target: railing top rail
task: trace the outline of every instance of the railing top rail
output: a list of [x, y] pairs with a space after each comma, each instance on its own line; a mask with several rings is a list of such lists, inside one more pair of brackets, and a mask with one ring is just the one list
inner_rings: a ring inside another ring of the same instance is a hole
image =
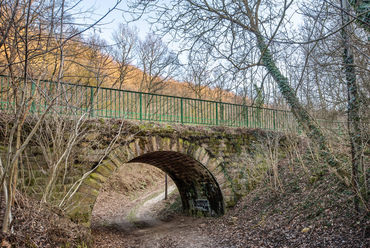
[[[59, 96], [62, 101], [66, 101], [64, 105], [59, 103], [58, 110], [58, 114], [81, 114], [83, 110], [91, 117], [96, 116], [108, 118], [121, 118], [133, 119], [143, 121], [153, 121], [188, 124], [205, 125], [222, 125], [240, 127], [256, 127], [275, 130], [294, 130], [301, 133], [299, 125], [294, 117], [292, 112], [288, 110], [250, 106], [245, 104], [230, 103], [218, 101], [203, 100], [192, 98], [142, 92], [111, 88], [61, 82], [61, 87], [57, 87], [57, 82], [45, 80], [29, 78], [29, 85], [24, 78], [16, 77], [17, 83], [15, 87], [21, 87], [25, 89], [27, 94], [34, 96], [35, 86], [42, 90], [46, 90], [46, 94], [54, 94], [57, 88], [62, 88]], [[0, 75], [1, 82], [0, 105], [0, 110], [9, 110], [14, 103], [15, 99], [5, 93], [4, 88], [4, 78], [12, 78], [8, 76]], [[46, 107], [48, 103], [36, 99], [37, 94], [35, 100], [31, 102], [31, 112], [42, 112]], [[325, 128], [330, 128], [326, 123], [337, 125], [331, 128], [338, 129], [340, 133], [346, 122], [322, 120], [316, 119], [317, 122], [324, 124]], [[5, 80], [5, 87], [9, 87], [10, 80]], [[11, 86], [8, 91], [13, 91]]]
[[[263, 109], [277, 111], [282, 112], [291, 113], [291, 111], [272, 108], [268, 108], [252, 106], [248, 105], [218, 101], [206, 100], [193, 98], [176, 96], [167, 95], [143, 92], [128, 90], [117, 89], [115, 88], [101, 87], [88, 85], [76, 84], [65, 82], [60, 82], [60, 84], [69, 85], [79, 87], [83, 87], [96, 89], [103, 90], [109, 90], [121, 92], [135, 93], [136, 94], [149, 95], [162, 97], [166, 97], [179, 99], [197, 101], [209, 103], [217, 103], [234, 106], [243, 107], [247, 107], [257, 109]], [[58, 82], [46, 80], [39, 80], [29, 79], [32, 81], [39, 81], [49, 83], [54, 83], [56, 84]], [[11, 77], [4, 75], [0, 75], [0, 77]], [[24, 78], [18, 77], [16, 78], [20, 79]]]

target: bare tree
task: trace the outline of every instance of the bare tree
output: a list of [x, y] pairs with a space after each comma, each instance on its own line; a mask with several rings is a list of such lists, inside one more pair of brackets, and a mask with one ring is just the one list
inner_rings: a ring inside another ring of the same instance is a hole
[[170, 51], [167, 45], [157, 36], [153, 34], [148, 34], [144, 40], [139, 42], [138, 50], [137, 52], [138, 56], [137, 63], [139, 67], [142, 71], [142, 78], [140, 84], [139, 90], [144, 92], [151, 93], [158, 93], [164, 90], [166, 86], [167, 80], [174, 76], [176, 71], [178, 67], [178, 61], [177, 57], [174, 53]]
[[121, 89], [127, 81], [131, 80], [134, 76], [132, 75], [136, 68], [133, 65], [135, 57], [136, 46], [137, 46], [139, 42], [138, 33], [137, 29], [133, 28], [133, 29], [129, 28], [126, 24], [120, 23], [117, 30], [113, 34], [113, 40], [115, 44], [112, 50], [114, 60], [117, 64], [118, 76], [116, 82], [112, 85]]
[[[355, 210], [362, 211], [366, 209], [365, 203], [368, 199], [365, 166], [363, 159], [365, 131], [364, 125], [366, 109], [361, 102], [366, 98], [364, 92], [366, 83], [360, 76], [368, 74], [368, 69], [360, 62], [355, 61], [355, 57], [367, 62], [369, 58], [366, 51], [367, 36], [361, 28], [357, 28], [353, 21], [357, 18], [363, 20], [356, 22], [367, 31], [365, 21], [366, 17], [366, 6], [359, 10], [358, 5], [360, 1], [351, 1], [359, 16], [355, 15], [348, 2], [344, 0], [339, 2], [319, 2], [313, 1], [302, 8], [305, 18], [304, 33], [307, 43], [302, 45], [306, 54], [305, 64], [306, 68], [299, 82], [300, 88], [308, 93], [306, 97], [312, 105], [315, 101], [321, 104], [316, 108], [317, 116], [342, 115], [342, 121], [347, 115], [348, 131], [352, 160], [352, 183], [355, 194]], [[326, 30], [330, 30], [332, 34], [324, 39]], [[308, 77], [304, 83], [304, 76]], [[311, 80], [314, 84], [308, 84]]]
[[[276, 1], [263, 0], [245, 1], [233, 1], [225, 0], [219, 1], [197, 0], [177, 0], [168, 4], [157, 1], [146, 2], [136, 1], [131, 5], [137, 9], [145, 9], [155, 8], [160, 12], [159, 16], [166, 32], [172, 33], [174, 37], [181, 38], [184, 42], [184, 46], [189, 50], [200, 47], [205, 47], [215, 59], [219, 59], [239, 70], [245, 70], [254, 66], [261, 66], [271, 75], [299, 123], [309, 137], [319, 145], [322, 156], [329, 165], [337, 170], [341, 170], [340, 164], [331, 153], [327, 141], [322, 131], [300, 102], [288, 78], [284, 75], [278, 65], [276, 55], [271, 52], [271, 47], [275, 45], [274, 41], [277, 37], [281, 37], [287, 20], [287, 13], [293, 2], [288, 0]], [[258, 52], [259, 56], [250, 56]], [[341, 171], [342, 175], [346, 173]]]
[[209, 58], [206, 53], [204, 56], [200, 56], [200, 54], [196, 54], [196, 58], [191, 58], [188, 60], [192, 62], [190, 62], [185, 69], [186, 74], [185, 81], [187, 83], [187, 87], [190, 89], [191, 95], [195, 95], [196, 99], [205, 99], [205, 95], [210, 92], [206, 90], [212, 86], [212, 81], [211, 77], [212, 73], [212, 69], [209, 64], [210, 63]]
[[[347, 13], [350, 12], [349, 3], [345, 0], [341, 0], [342, 14], [342, 23], [344, 27], [342, 31], [343, 42], [344, 50], [343, 55], [348, 93], [348, 125], [352, 157], [352, 183], [356, 192], [355, 203], [355, 207], [357, 211], [366, 211], [366, 205], [362, 204], [367, 202], [366, 170], [365, 170], [363, 158], [363, 138], [361, 126], [360, 102], [360, 98], [357, 81], [356, 80], [355, 64], [353, 51], [351, 45], [351, 35], [352, 31], [350, 25], [345, 26], [345, 24], [349, 22], [349, 17]], [[365, 19], [365, 21], [370, 21], [370, 19]]]
[[[83, 15], [71, 10], [77, 6], [63, 1], [36, 1], [28, 0], [22, 1], [10, 0], [0, 2], [0, 31], [2, 35], [0, 42], [1, 72], [7, 75], [2, 82], [2, 100], [7, 102], [0, 112], [10, 121], [1, 123], [5, 131], [3, 143], [6, 148], [6, 155], [0, 158], [1, 177], [0, 182], [0, 188], [4, 190], [6, 208], [2, 228], [3, 233], [9, 233], [12, 219], [11, 209], [18, 183], [18, 170], [22, 168], [21, 158], [24, 151], [45, 120], [60, 115], [59, 108], [69, 108], [71, 104], [70, 99], [60, 98], [68, 93], [61, 86], [61, 81], [64, 77], [66, 54], [65, 48], [69, 41], [86, 31], [98, 22], [93, 23], [81, 29], [76, 28], [73, 24], [72, 15]], [[41, 79], [51, 77], [47, 74], [53, 74], [57, 84], [56, 88], [47, 88]], [[28, 122], [33, 125], [24, 131], [24, 126]], [[64, 137], [63, 129], [62, 127], [60, 135]], [[36, 107], [37, 103], [45, 104]]]

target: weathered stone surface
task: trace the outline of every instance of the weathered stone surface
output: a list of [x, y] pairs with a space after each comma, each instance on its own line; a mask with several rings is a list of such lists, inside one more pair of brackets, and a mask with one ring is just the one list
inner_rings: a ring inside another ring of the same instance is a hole
[[[131, 162], [139, 162], [149, 164], [159, 168], [169, 174], [179, 187], [184, 210], [197, 214], [202, 211], [207, 215], [221, 215], [225, 212], [227, 207], [235, 205], [237, 199], [250, 189], [248, 178], [248, 173], [244, 173], [246, 165], [254, 155], [256, 166], [263, 167], [267, 163], [264, 154], [254, 153], [246, 157], [247, 151], [252, 151], [259, 140], [252, 136], [254, 132], [247, 131], [243, 133], [230, 131], [226, 132], [210, 131], [206, 129], [198, 132], [198, 127], [182, 127], [178, 129], [166, 126], [160, 127], [151, 124], [145, 125], [145, 130], [140, 131], [142, 124], [133, 124], [116, 144], [110, 153], [106, 155], [106, 149], [116, 135], [106, 133], [110, 130], [105, 124], [94, 124], [95, 131], [80, 142], [70, 159], [67, 172], [68, 178], [64, 183], [76, 182], [88, 171], [94, 170], [81, 184], [76, 193], [67, 205], [71, 207], [68, 214], [75, 222], [89, 223], [93, 204], [103, 184], [108, 180], [118, 167]], [[26, 188], [31, 192], [36, 185], [40, 188], [47, 177], [49, 172], [47, 163], [37, 146], [33, 146], [27, 153], [30, 162], [29, 166], [32, 170], [32, 174], [22, 169], [25, 176]], [[103, 164], [96, 167], [101, 159], [104, 159]], [[251, 147], [251, 140], [256, 140]], [[101, 134], [97, 129], [101, 126]], [[65, 174], [61, 171], [60, 178]], [[90, 141], [95, 145], [89, 145]], [[62, 181], [58, 178], [57, 183]], [[0, 153], [5, 149], [0, 149]]]
[[90, 205], [94, 203], [96, 199], [96, 196], [88, 194], [83, 193], [79, 191], [74, 194], [73, 199], [75, 203], [75, 205]]
[[67, 211], [67, 215], [71, 218], [72, 221], [85, 225], [86, 227], [90, 227], [90, 221], [91, 213], [93, 205], [89, 204], [85, 205], [80, 204], [80, 205], [71, 206], [73, 207], [71, 209]]
[[97, 197], [99, 193], [99, 190], [93, 188], [88, 186], [87, 184], [83, 184], [85, 185], [81, 185], [80, 189], [79, 187], [79, 192], [84, 193], [84, 194], [93, 196]]
[[95, 172], [96, 172], [100, 174], [105, 177], [110, 177], [112, 173], [112, 172], [108, 167], [107, 169], [107, 165], [106, 163], [102, 163], [102, 164], [98, 166], [95, 170]]
[[90, 177], [100, 182], [100, 183], [104, 183], [106, 182], [108, 178], [98, 173], [94, 173], [96, 172], [92, 173], [91, 173]]
[[97, 191], [101, 191], [100, 190], [102, 186], [102, 182], [99, 181], [99, 180], [92, 178], [94, 177], [91, 177], [87, 178], [84, 182], [84, 184], [88, 186], [97, 190]]
[[114, 156], [113, 158], [111, 157], [110, 156], [109, 160], [107, 160], [103, 161], [104, 166], [109, 170], [112, 172], [113, 172], [117, 169], [117, 165], [118, 167], [119, 165], [120, 164], [116, 165], [118, 162]]

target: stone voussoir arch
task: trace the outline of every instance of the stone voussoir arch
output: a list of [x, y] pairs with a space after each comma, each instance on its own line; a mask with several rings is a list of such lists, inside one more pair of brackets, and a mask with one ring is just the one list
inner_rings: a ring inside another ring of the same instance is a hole
[[103, 185], [113, 174], [118, 168], [124, 164], [134, 162], [146, 163], [158, 167], [168, 174], [173, 180], [179, 190], [182, 201], [183, 209], [193, 215], [218, 216], [223, 215], [228, 201], [234, 201], [234, 197], [232, 193], [232, 185], [225, 175], [224, 171], [225, 165], [223, 158], [207, 149], [207, 145], [200, 142], [190, 141], [177, 136], [175, 137], [163, 137], [158, 135], [150, 136], [134, 137], [129, 141], [124, 144], [119, 144], [103, 159], [102, 163], [97, 166], [88, 177], [84, 179], [73, 196], [69, 199], [66, 211], [67, 215], [74, 221], [89, 226], [90, 224], [91, 213], [98, 195]]

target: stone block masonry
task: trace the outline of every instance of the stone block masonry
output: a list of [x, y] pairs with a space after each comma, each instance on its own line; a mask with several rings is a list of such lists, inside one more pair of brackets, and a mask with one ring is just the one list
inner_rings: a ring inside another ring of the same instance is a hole
[[[219, 216], [224, 214], [228, 208], [234, 205], [238, 199], [249, 191], [247, 167], [259, 165], [249, 165], [252, 158], [263, 155], [257, 154], [256, 145], [262, 144], [267, 132], [273, 136], [273, 132], [255, 129], [208, 127], [200, 127], [177, 125], [170, 126], [161, 124], [143, 123], [135, 123], [116, 119], [92, 121], [85, 125], [86, 131], [85, 135], [76, 143], [72, 153], [64, 167], [60, 168], [50, 199], [50, 204], [60, 207], [72, 220], [89, 226], [91, 214], [96, 199], [103, 184], [108, 181], [117, 168], [127, 163], [145, 163], [156, 167], [167, 173], [174, 181], [180, 193], [183, 209], [191, 215], [212, 216]], [[45, 185], [49, 182], [51, 166], [46, 160], [36, 141], [24, 153], [20, 173], [20, 182], [22, 189], [35, 196], [41, 198]], [[0, 148], [0, 155], [5, 158], [6, 153], [4, 147]]]

